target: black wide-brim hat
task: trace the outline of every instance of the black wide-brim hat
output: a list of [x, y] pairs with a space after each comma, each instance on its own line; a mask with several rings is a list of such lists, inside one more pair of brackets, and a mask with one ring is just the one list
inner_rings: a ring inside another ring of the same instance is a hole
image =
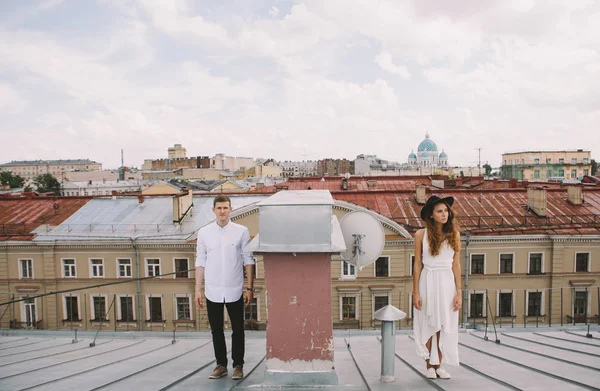
[[433, 209], [435, 205], [441, 202], [445, 203], [448, 207], [452, 206], [454, 202], [454, 198], [450, 196], [441, 198], [433, 194], [427, 201], [425, 205], [421, 208], [420, 214], [421, 218], [425, 221], [428, 216], [431, 216]]

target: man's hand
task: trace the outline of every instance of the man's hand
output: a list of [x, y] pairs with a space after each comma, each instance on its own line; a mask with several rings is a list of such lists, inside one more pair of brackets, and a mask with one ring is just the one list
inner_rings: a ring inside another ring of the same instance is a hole
[[195, 298], [196, 303], [199, 307], [199, 308], [203, 309], [204, 308], [204, 304], [202, 298], [202, 294], [199, 290], [198, 292], [197, 290]]
[[246, 307], [249, 306], [252, 302], [253, 296], [253, 292], [249, 290], [245, 290], [243, 297], [244, 304]]

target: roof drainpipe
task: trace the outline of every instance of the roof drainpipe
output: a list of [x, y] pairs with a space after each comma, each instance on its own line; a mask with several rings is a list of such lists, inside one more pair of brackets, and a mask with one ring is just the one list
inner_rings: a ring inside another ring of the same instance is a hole
[[139, 250], [136, 243], [135, 244], [135, 239], [132, 239], [132, 245], [134, 249], [135, 253], [136, 270], [137, 278], [136, 284], [137, 314], [137, 318], [139, 321], [139, 331], [143, 331], [142, 305], [141, 288], [141, 284], [140, 277], [141, 279], [140, 270], [140, 263]]
[[468, 277], [470, 272], [469, 251], [470, 238], [470, 234], [466, 234], [465, 251], [465, 280], [463, 290], [463, 303], [462, 307], [463, 311], [463, 328], [466, 328], [468, 323], [468, 281]]

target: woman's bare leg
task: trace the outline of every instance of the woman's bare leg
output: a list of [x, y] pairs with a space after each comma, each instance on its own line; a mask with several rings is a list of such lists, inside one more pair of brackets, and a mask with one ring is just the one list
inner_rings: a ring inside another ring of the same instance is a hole
[[[427, 350], [428, 350], [430, 354], [431, 352], [432, 337], [427, 341], [426, 346]], [[435, 368], [435, 369], [439, 368], [439, 365], [431, 365], [429, 362], [429, 360], [426, 360], [427, 369], [431, 368]], [[440, 359], [440, 363], [441, 361], [441, 353], [438, 347], [438, 349]], [[437, 334], [438, 340], [439, 342], [439, 331]]]

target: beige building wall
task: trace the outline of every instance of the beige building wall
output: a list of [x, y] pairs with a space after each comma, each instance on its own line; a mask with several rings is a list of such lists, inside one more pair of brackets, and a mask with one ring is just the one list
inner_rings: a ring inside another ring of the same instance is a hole
[[181, 190], [165, 182], [160, 182], [142, 190], [142, 195], [172, 195], [177, 194], [181, 192]]
[[[193, 304], [194, 284], [193, 272], [181, 277], [170, 275], [140, 281], [140, 291], [132, 278], [149, 276], [150, 261], [157, 262], [160, 274], [175, 273], [175, 259], [187, 259], [188, 268], [193, 269], [196, 244], [178, 241], [163, 244], [159, 241], [144, 241], [132, 246], [131, 242], [115, 240], [100, 244], [92, 240], [49, 245], [27, 242], [0, 242], [0, 286], [6, 300], [14, 294], [16, 298], [57, 291], [94, 286], [98, 284], [133, 280], [127, 283], [96, 288], [71, 293], [77, 300], [79, 320], [65, 321], [66, 293], [35, 299], [36, 318], [42, 328], [76, 329], [97, 329], [101, 323], [93, 317], [93, 296], [104, 295], [108, 307], [113, 299], [117, 300], [116, 312], [112, 309], [102, 327], [120, 330], [167, 330], [176, 329], [208, 330], [207, 315]], [[516, 236], [474, 237], [464, 238], [460, 257], [463, 274], [469, 268], [468, 285], [463, 277], [467, 312], [471, 311], [471, 300], [480, 295], [486, 298], [483, 314], [488, 314], [490, 306], [502, 328], [527, 321], [528, 328], [538, 322], [548, 325], [552, 314], [552, 324], [589, 321], [597, 322], [600, 279], [600, 235], [569, 236], [523, 235]], [[373, 319], [374, 303], [384, 300], [409, 314], [408, 318], [397, 325], [402, 328], [410, 327], [412, 318], [412, 259], [415, 250], [412, 238], [406, 238], [384, 223], [386, 242], [382, 257], [388, 264], [387, 273], [377, 277], [375, 264], [352, 271], [340, 261], [332, 261], [332, 320], [336, 328], [366, 328], [379, 327]], [[258, 327], [264, 328], [266, 319], [266, 296], [262, 258], [257, 256], [256, 278]], [[22, 327], [26, 319], [26, 308], [22, 302], [9, 307], [0, 327], [10, 327], [10, 319], [20, 323], [15, 326]], [[258, 213], [254, 210], [234, 218], [235, 222], [247, 226], [253, 238], [258, 232]], [[542, 312], [540, 317], [525, 317], [530, 292], [541, 292]], [[133, 322], [119, 321], [121, 297], [132, 298], [135, 309]], [[500, 295], [510, 294], [511, 307], [509, 316], [499, 316]], [[192, 317], [190, 321], [178, 320], [177, 301], [186, 302]], [[530, 272], [531, 254], [542, 254], [542, 267], [539, 274]], [[158, 301], [161, 306], [161, 321], [150, 321], [150, 303]], [[131, 261], [131, 277], [119, 276], [119, 259]], [[23, 276], [21, 261], [32, 259], [32, 276]], [[344, 305], [354, 302], [354, 319], [344, 319]], [[65, 275], [65, 260], [74, 260], [75, 276]], [[584, 300], [586, 319], [577, 318], [574, 308]], [[482, 256], [484, 274], [475, 274], [472, 267]], [[471, 315], [467, 321], [482, 324], [486, 318]], [[94, 275], [94, 262], [101, 262], [102, 276]], [[503, 271], [501, 259], [512, 259], [511, 267]], [[333, 212], [340, 218], [349, 210], [336, 207]], [[578, 259], [585, 270], [577, 271]]]

